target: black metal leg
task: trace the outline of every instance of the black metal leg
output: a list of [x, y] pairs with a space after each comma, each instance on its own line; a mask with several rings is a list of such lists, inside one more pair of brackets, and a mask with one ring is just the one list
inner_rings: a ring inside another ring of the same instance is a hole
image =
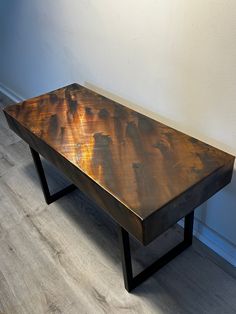
[[192, 211], [192, 212], [185, 216], [184, 227], [184, 242], [189, 244], [189, 247], [192, 244], [193, 232], [194, 213], [194, 211]]
[[121, 253], [124, 282], [126, 290], [129, 292], [143, 282], [178, 255], [182, 252], [188, 247], [192, 244], [193, 229], [194, 211], [189, 214], [185, 216], [184, 235], [184, 240], [164, 255], [160, 258], [154, 262], [139, 274], [135, 276], [133, 276], [131, 255], [129, 239], [129, 235], [127, 231], [120, 227], [120, 234], [119, 232], [120, 237]]
[[121, 227], [120, 230], [120, 234], [119, 232], [120, 238], [121, 252], [122, 266], [123, 270], [124, 284], [127, 291], [131, 291], [132, 290], [133, 276], [132, 266], [131, 255], [130, 247], [129, 236], [128, 232], [126, 231]]
[[49, 204], [57, 200], [63, 196], [71, 192], [77, 188], [74, 184], [72, 184], [57, 192], [53, 194], [50, 194], [50, 193], [45, 175], [41, 160], [38, 152], [36, 152], [31, 146], [30, 149], [33, 159], [39, 178], [42, 189], [46, 203]]

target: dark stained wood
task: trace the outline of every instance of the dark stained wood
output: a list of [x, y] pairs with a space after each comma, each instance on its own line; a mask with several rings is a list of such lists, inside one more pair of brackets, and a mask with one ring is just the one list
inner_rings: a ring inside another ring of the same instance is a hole
[[55, 165], [75, 184], [86, 194], [111, 215], [117, 222], [144, 244], [148, 243], [202, 203], [231, 181], [234, 160], [233, 156], [143, 115], [119, 104], [77, 84], [73, 84], [38, 97], [5, 108], [5, 113], [10, 127], [32, 147]]

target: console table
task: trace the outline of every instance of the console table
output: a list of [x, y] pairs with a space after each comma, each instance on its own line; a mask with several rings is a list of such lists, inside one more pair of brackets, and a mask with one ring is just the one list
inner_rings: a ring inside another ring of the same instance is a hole
[[[78, 188], [94, 201], [116, 221], [119, 227], [119, 231], [125, 288], [130, 291], [167, 263], [190, 245], [192, 240], [194, 209], [200, 205], [231, 181], [234, 160], [233, 156], [126, 107], [77, 84], [73, 84], [5, 108], [4, 112], [10, 128], [29, 144], [46, 202], [49, 204], [73, 190]], [[129, 233], [145, 246], [185, 216], [183, 241], [140, 273], [134, 277], [132, 269]], [[41, 154], [61, 171], [73, 183], [57, 193], [51, 195], [40, 158]]]

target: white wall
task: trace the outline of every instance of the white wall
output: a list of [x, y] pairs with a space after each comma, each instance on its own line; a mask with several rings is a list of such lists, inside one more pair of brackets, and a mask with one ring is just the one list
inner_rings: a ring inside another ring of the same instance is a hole
[[[236, 155], [236, 0], [230, 0], [56, 0], [42, 0], [38, 1], [26, 0], [2, 0], [0, 7], [0, 34], [1, 38], [0, 67], [0, 82], [24, 98], [31, 97], [75, 81], [99, 90], [108, 95], [123, 102], [165, 122], [185, 132]], [[197, 224], [199, 236], [208, 237], [212, 247], [222, 246], [227, 259], [236, 264], [236, 176], [234, 176], [233, 183], [210, 200], [197, 211], [197, 216], [203, 223]]]

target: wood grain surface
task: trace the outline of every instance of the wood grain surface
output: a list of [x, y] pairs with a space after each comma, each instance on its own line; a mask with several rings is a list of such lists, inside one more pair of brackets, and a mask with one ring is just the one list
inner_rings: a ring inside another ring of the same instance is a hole
[[[44, 201], [39, 182], [27, 144], [8, 128], [1, 107], [1, 92], [0, 95], [0, 313], [7, 314], [142, 314], [197, 314], [201, 313], [214, 314], [232, 314], [236, 312], [236, 270], [195, 238], [191, 247], [137, 288], [131, 295], [123, 287], [122, 269], [115, 223], [109, 217], [77, 190], [48, 206]], [[131, 241], [134, 268], [138, 272], [182, 240], [182, 229], [176, 225], [154, 241], [146, 248], [133, 239]], [[51, 190], [55, 191], [68, 183], [52, 165], [43, 159], [43, 163]]]
[[119, 104], [77, 84], [73, 84], [49, 93], [6, 108], [5, 113], [11, 128], [41, 154], [58, 166], [82, 191], [86, 193], [111, 214], [113, 218], [142, 242], [146, 244], [231, 181], [234, 157], [222, 151]]

